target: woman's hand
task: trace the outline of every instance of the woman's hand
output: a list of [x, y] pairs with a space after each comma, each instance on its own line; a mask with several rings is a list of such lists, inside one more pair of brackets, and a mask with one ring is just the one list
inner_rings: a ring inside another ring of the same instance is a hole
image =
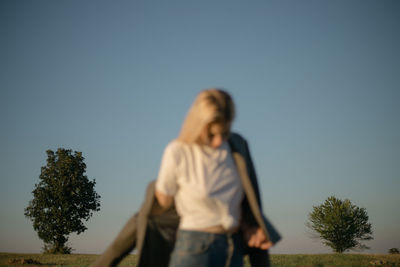
[[245, 241], [247, 241], [247, 245], [250, 247], [258, 248], [264, 250], [268, 250], [271, 246], [272, 248], [273, 244], [271, 241], [267, 241], [267, 239], [263, 231], [260, 227], [251, 227], [253, 228], [249, 228], [244, 231]]

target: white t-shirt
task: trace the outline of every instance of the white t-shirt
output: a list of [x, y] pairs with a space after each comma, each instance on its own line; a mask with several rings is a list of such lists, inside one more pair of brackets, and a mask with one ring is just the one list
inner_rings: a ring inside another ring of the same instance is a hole
[[243, 196], [243, 191], [239, 175], [232, 156], [228, 143], [224, 142], [220, 147], [216, 149], [206, 146], [202, 146], [195, 144], [187, 144], [174, 140], [166, 146], [162, 159], [161, 165], [156, 183], [156, 190], [167, 195], [175, 196], [175, 203], [177, 211], [181, 218], [179, 227], [180, 229], [193, 230], [200, 229], [212, 226], [221, 225], [228, 230], [238, 226], [241, 214], [241, 203]]

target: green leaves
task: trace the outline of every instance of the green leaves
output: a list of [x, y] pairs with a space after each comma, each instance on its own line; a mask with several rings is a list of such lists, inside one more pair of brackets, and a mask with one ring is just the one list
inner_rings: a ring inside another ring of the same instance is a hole
[[368, 248], [359, 241], [369, 240], [373, 239], [372, 234], [371, 225], [368, 221], [368, 216], [366, 211], [364, 208], [360, 208], [354, 205], [347, 198], [343, 201], [331, 195], [323, 204], [313, 207], [313, 211], [308, 214], [309, 222], [305, 225], [318, 234], [319, 238], [322, 238], [324, 244], [332, 248], [336, 252], [341, 253], [347, 250], [356, 248], [361, 249]]
[[68, 253], [72, 249], [65, 246], [69, 234], [75, 232], [79, 234], [88, 229], [84, 226], [83, 221], [87, 221], [93, 214], [93, 212], [100, 210], [100, 196], [95, 192], [94, 188], [96, 183], [95, 180], [90, 181], [85, 174], [86, 166], [82, 153], [70, 150], [59, 148], [55, 153], [51, 150], [47, 150], [47, 164], [41, 168], [40, 181], [35, 187], [32, 193], [34, 197], [29, 203], [24, 214], [33, 221], [33, 226], [38, 235], [45, 243], [45, 251], [53, 253]]

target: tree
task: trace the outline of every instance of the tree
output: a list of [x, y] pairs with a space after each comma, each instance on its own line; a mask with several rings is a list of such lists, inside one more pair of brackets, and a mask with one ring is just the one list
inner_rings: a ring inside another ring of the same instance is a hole
[[367, 249], [367, 247], [360, 242], [373, 239], [372, 234], [371, 225], [368, 221], [368, 216], [366, 211], [364, 208], [360, 208], [354, 205], [347, 198], [343, 201], [333, 196], [331, 196], [322, 204], [318, 206], [313, 206], [313, 211], [308, 214], [309, 221], [306, 225], [322, 239], [324, 244], [330, 247], [337, 253], [342, 253], [351, 249]]
[[392, 248], [390, 249], [389, 249], [388, 253], [391, 254], [399, 254], [400, 253], [398, 248]]
[[43, 252], [69, 254], [72, 248], [66, 246], [69, 234], [75, 232], [79, 234], [83, 232], [87, 229], [83, 223], [83, 220], [88, 221], [95, 211], [100, 211], [100, 196], [94, 191], [95, 180], [90, 181], [85, 174], [86, 166], [82, 153], [75, 151], [73, 155], [71, 150], [60, 148], [55, 153], [51, 150], [47, 150], [47, 165], [41, 168], [40, 181], [35, 187], [32, 193], [34, 197], [29, 203], [24, 214], [33, 221], [33, 227], [45, 244]]

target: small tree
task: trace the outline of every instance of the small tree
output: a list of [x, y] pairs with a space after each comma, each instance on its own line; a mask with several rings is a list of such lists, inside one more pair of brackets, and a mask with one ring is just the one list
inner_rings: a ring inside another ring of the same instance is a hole
[[390, 253], [388, 254], [399, 254], [400, 253], [398, 248], [392, 248], [391, 249], [390, 248], [388, 252]]
[[368, 216], [366, 211], [364, 208], [360, 208], [354, 205], [347, 199], [343, 201], [333, 196], [331, 196], [322, 204], [318, 206], [313, 206], [313, 211], [308, 214], [309, 221], [306, 225], [318, 235], [318, 237], [322, 239], [324, 244], [330, 247], [337, 253], [342, 253], [348, 250], [357, 248], [360, 249], [364, 249], [369, 248], [359, 242], [361, 241], [373, 239], [372, 234], [371, 225], [368, 221]]
[[100, 211], [100, 196], [94, 191], [95, 180], [90, 181], [85, 174], [86, 166], [81, 152], [75, 152], [73, 155], [71, 150], [60, 148], [55, 153], [51, 150], [47, 150], [47, 165], [41, 168], [40, 181], [32, 192], [34, 197], [29, 203], [24, 214], [33, 221], [33, 226], [39, 237], [45, 242], [44, 252], [49, 253], [58, 253], [67, 254], [71, 252], [71, 249], [65, 245], [68, 240], [68, 234], [75, 232], [79, 234], [83, 232], [87, 229], [83, 224], [83, 220], [87, 221], [92, 216], [94, 211]]

